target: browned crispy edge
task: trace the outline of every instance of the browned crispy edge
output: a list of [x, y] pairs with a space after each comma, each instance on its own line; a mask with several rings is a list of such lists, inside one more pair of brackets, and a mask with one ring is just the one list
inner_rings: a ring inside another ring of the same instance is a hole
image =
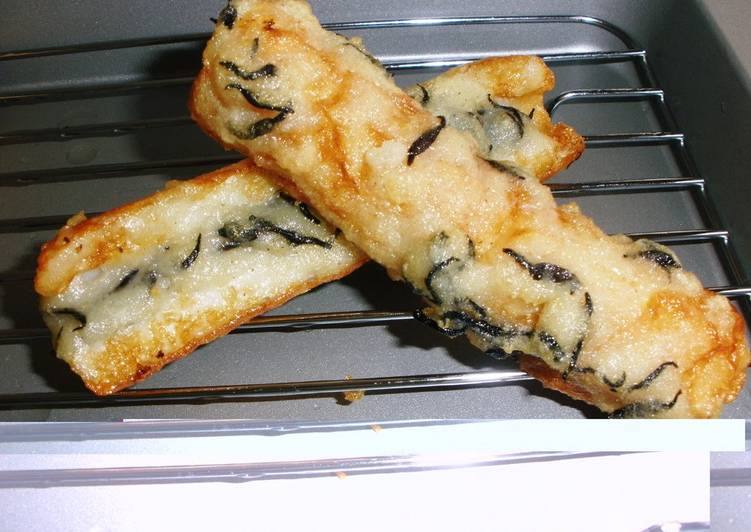
[[270, 301], [263, 305], [241, 313], [228, 321], [225, 325], [217, 328], [195, 339], [179, 350], [172, 353], [165, 353], [163, 358], [157, 359], [160, 363], [153, 364], [148, 366], [139, 364], [137, 372], [129, 379], [111, 387], [100, 387], [93, 383], [89, 382], [81, 376], [86, 386], [97, 395], [107, 395], [119, 391], [145, 379], [162, 369], [165, 365], [185, 357], [199, 347], [212, 341], [226, 334], [255, 317], [267, 311], [282, 305], [291, 299], [308, 291], [318, 286], [344, 277], [364, 264], [369, 259], [363, 258], [349, 268], [327, 277], [313, 280], [299, 285], [277, 298]]
[[[570, 397], [595, 405], [608, 414], [627, 405], [618, 396], [597, 380], [593, 380], [587, 375], [571, 375], [564, 377], [562, 373], [546, 364], [544, 360], [538, 357], [526, 354], [519, 357], [519, 368], [537, 380], [545, 387], [562, 393]], [[745, 322], [738, 310], [731, 308], [735, 320], [732, 337], [721, 350], [711, 349], [688, 372], [682, 379], [682, 391], [691, 397], [698, 373], [702, 366], [702, 361], [706, 362], [719, 356], [732, 367], [734, 378], [719, 390], [721, 401], [716, 412], [708, 412], [698, 411], [689, 404], [691, 414], [695, 417], [704, 418], [717, 416], [722, 405], [732, 403], [744, 387], [746, 380], [746, 368], [748, 364], [746, 357], [740, 356], [744, 351], [745, 341]], [[607, 409], [603, 408], [602, 402], [607, 402], [611, 407]], [[597, 401], [595, 401], [593, 386], [596, 386]], [[706, 291], [707, 296], [714, 293]]]
[[[229, 332], [240, 325], [269, 310], [277, 307], [319, 285], [344, 277], [368, 261], [367, 257], [363, 257], [350, 267], [333, 275], [299, 284], [284, 294], [262, 305], [228, 318], [225, 324], [195, 339], [178, 350], [171, 353], [164, 353], [163, 358], [152, 358], [153, 362], [147, 365], [139, 364], [137, 372], [129, 378], [115, 385], [103, 386], [87, 379], [79, 373], [86, 386], [97, 395], [106, 395], [130, 386], [152, 375], [169, 363], [185, 357], [197, 348]], [[72, 244], [77, 236], [102, 229], [109, 223], [131, 210], [149, 205], [156, 201], [159, 194], [169, 189], [163, 189], [149, 196], [110, 210], [72, 226], [65, 226], [48, 242], [44, 244], [37, 260], [37, 269], [35, 279], [35, 289], [41, 296], [48, 296], [54, 293], [44, 289], [40, 281], [42, 276], [41, 272], [48, 268], [50, 260], [65, 247]], [[201, 183], [220, 181], [246, 167], [261, 174], [268, 179], [279, 182], [284, 180], [274, 178], [271, 172], [265, 169], [258, 168], [247, 159], [234, 164], [196, 177], [189, 181]], [[103, 246], [91, 257], [84, 260], [59, 283], [58, 291], [66, 288], [73, 276], [83, 271], [94, 268], [103, 263], [113, 254], [111, 249]]]

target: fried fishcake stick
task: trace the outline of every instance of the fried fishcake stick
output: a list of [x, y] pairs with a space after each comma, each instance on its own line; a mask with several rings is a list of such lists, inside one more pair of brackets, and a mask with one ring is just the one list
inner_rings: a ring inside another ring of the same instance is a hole
[[[249, 155], [261, 166], [284, 171], [289, 186], [365, 252], [432, 302], [421, 317], [449, 335], [467, 334], [473, 343], [494, 357], [523, 352], [539, 358], [523, 366], [543, 382], [618, 416], [715, 417], [742, 389], [749, 358], [742, 319], [725, 298], [706, 291], [667, 248], [648, 241], [607, 236], [573, 205], [557, 208], [549, 190], [537, 181], [499, 170], [479, 156], [477, 142], [429, 113], [395, 86], [389, 76], [339, 36], [323, 30], [305, 2], [292, 0], [237, 0], [232, 2], [233, 24], [219, 24], [204, 53], [204, 66], [195, 83], [191, 103], [195, 119], [225, 146]], [[230, 61], [238, 70], [223, 67]]]
[[365, 256], [307, 209], [274, 186], [271, 173], [245, 161], [187, 181], [173, 183], [157, 194], [87, 220], [82, 216], [75, 217], [42, 249], [35, 284], [45, 321], [52, 332], [58, 356], [67, 362], [93, 392], [106, 395], [142, 380], [173, 361], [256, 316], [320, 284], [343, 277], [366, 261]]

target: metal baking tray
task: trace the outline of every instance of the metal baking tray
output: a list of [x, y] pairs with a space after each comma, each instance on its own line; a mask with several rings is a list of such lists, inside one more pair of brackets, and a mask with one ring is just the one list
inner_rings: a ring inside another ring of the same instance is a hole
[[[602, 414], [520, 376], [513, 364], [493, 361], [462, 340], [448, 340], [410, 318], [420, 302], [405, 285], [390, 282], [380, 267], [370, 264], [340, 282], [323, 286], [179, 361], [130, 391], [106, 400], [94, 398], [51, 350], [49, 335], [43, 330], [31, 281], [39, 248], [73, 212], [97, 213], [161, 189], [167, 179], [190, 178], [239, 158], [221, 149], [189, 120], [186, 104], [190, 84], [199, 67], [201, 50], [222, 2], [83, 1], [71, 3], [10, 0], [3, 3], [4, 28], [0, 42], [0, 276], [0, 420], [117, 420], [131, 418], [245, 418], [359, 421], [371, 419], [597, 417]], [[555, 120], [568, 122], [588, 138], [583, 157], [550, 183], [560, 202], [574, 200], [607, 231], [649, 237], [672, 246], [688, 269], [695, 271], [706, 285], [733, 297], [749, 321], [751, 229], [745, 223], [745, 200], [751, 192], [746, 173], [751, 134], [735, 116], [749, 116], [751, 98], [740, 67], [700, 1], [566, 2], [491, 2], [352, 3], [339, 0], [313, 3], [317, 16], [336, 32], [361, 36], [402, 86], [427, 78], [449, 67], [489, 55], [528, 53], [544, 56], [558, 78], [546, 102]], [[723, 415], [751, 419], [751, 397], [746, 389]], [[341, 397], [344, 390], [366, 390], [364, 399], [349, 404]]]

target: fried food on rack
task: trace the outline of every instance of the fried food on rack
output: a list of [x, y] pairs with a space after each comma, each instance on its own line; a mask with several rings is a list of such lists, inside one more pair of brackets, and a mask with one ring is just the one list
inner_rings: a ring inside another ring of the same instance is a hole
[[389, 75], [342, 37], [323, 30], [305, 2], [293, 0], [233, 0], [233, 24], [219, 24], [204, 53], [203, 68], [195, 82], [191, 102], [193, 115], [204, 129], [228, 147], [249, 155], [258, 165], [280, 171], [286, 186], [342, 231], [349, 240], [432, 302], [419, 316], [448, 335], [467, 334], [474, 344], [494, 357], [525, 353], [537, 357], [523, 367], [545, 384], [590, 403], [615, 416], [713, 417], [742, 390], [749, 359], [742, 320], [727, 299], [705, 290], [669, 249], [653, 242], [606, 235], [574, 205], [557, 207], [549, 190], [539, 182], [498, 168], [481, 157], [476, 140], [444, 123], [395, 86]]
[[152, 196], [89, 219], [78, 214], [45, 246], [39, 258], [35, 287], [40, 296], [44, 319], [53, 334], [56, 352], [81, 376], [87, 387], [98, 394], [109, 394], [141, 380], [255, 316], [321, 284], [345, 276], [367, 260], [365, 256], [307, 208], [275, 187], [271, 173], [245, 161], [188, 181], [174, 182]]
[[511, 172], [522, 173], [544, 180], [567, 167], [580, 156], [584, 148], [583, 138], [566, 124], [553, 124], [544, 106], [543, 95], [554, 87], [555, 79], [552, 72], [538, 56], [509, 56], [488, 58], [452, 69], [431, 80], [406, 89], [407, 93], [422, 104], [425, 109], [438, 116], [444, 116], [448, 126], [470, 133], [477, 142], [479, 154], [484, 158], [495, 161]]
[[[192, 321], [204, 319], [202, 305], [195, 306], [195, 313], [184, 318], [176, 306], [189, 303], [190, 298], [203, 297], [191, 289], [188, 299], [161, 304], [151, 298], [164, 298], [165, 294], [156, 285], [168, 283], [167, 275], [157, 282], [155, 269], [143, 264], [161, 254], [165, 272], [184, 273], [175, 266], [188, 247], [197, 246], [196, 231], [203, 236], [197, 253], [206, 255], [206, 239], [217, 230], [209, 226], [211, 218], [204, 220], [202, 229], [173, 227], [168, 234], [158, 238], [170, 246], [172, 255], [154, 248], [153, 223], [137, 222], [120, 240], [138, 243], [137, 248], [125, 253], [99, 250], [110, 237], [126, 221], [152, 215], [145, 205], [157, 205], [166, 213], [173, 213], [174, 206], [192, 201], [191, 211], [205, 209], [204, 216], [228, 195], [233, 203], [249, 201], [248, 190], [255, 188], [267, 195], [273, 186], [266, 173], [248, 164], [234, 165], [223, 171], [198, 178], [125, 208], [115, 210], [83, 226], [75, 225], [84, 218], [74, 219], [45, 250], [41, 258], [37, 285], [44, 298], [42, 305], [46, 320], [56, 338], [56, 348], [60, 357], [72, 364], [90, 388], [100, 394], [113, 392], [153, 374], [170, 361], [183, 357], [199, 346], [239, 325], [251, 317], [275, 307], [293, 296], [328, 280], [344, 276], [365, 259], [348, 244], [336, 244], [335, 250], [352, 253], [351, 260], [342, 260], [341, 254], [310, 248], [304, 250], [294, 243], [275, 250], [275, 262], [263, 266], [258, 255], [254, 263], [244, 254], [274, 233], [269, 231], [251, 246], [250, 241], [241, 243], [246, 251], [218, 255], [232, 258], [236, 267], [254, 268], [258, 278], [273, 278], [276, 284], [272, 292], [242, 296], [221, 310], [223, 317], [194, 326]], [[509, 109], [516, 105], [521, 111], [503, 111], [536, 115], [534, 122], [525, 117], [525, 137], [512, 136], [506, 143], [507, 150], [488, 154], [490, 158], [503, 155], [498, 164], [515, 164], [517, 172], [544, 178], [549, 175], [551, 157], [563, 164], [563, 150], [551, 151], [550, 146], [564, 146], [551, 134], [550, 120], [542, 105], [542, 93], [551, 88], [549, 72], [538, 59], [530, 58], [484, 60], [477, 70], [470, 64], [424, 84], [434, 91], [433, 105], [449, 101], [450, 91], [433, 89], [432, 84], [449, 75], [453, 86], [484, 84]], [[299, 213], [285, 201], [276, 200], [264, 203], [265, 219], [307, 224], [300, 217], [301, 213], [314, 223], [313, 215], [299, 202]], [[201, 290], [226, 299], [232, 279], [218, 271], [206, 272]], [[276, 261], [294, 260], [310, 257], [307, 282], [301, 284], [299, 272], [279, 274]], [[120, 328], [142, 312], [139, 334], [118, 332]], [[323, 226], [309, 227], [326, 241], [333, 241], [333, 234]], [[477, 102], [466, 101], [476, 111], [489, 107], [485, 93]], [[179, 329], [158, 340], [154, 331], [171, 328], [172, 319]], [[93, 251], [73, 254], [70, 250], [87, 240]], [[473, 130], [479, 142], [487, 142], [488, 134], [483, 130]], [[514, 88], [511, 83], [523, 70], [530, 72]], [[537, 138], [537, 148], [529, 150], [529, 137]], [[237, 244], [228, 240], [221, 243], [227, 251]], [[100, 287], [84, 288], [95, 277]], [[237, 214], [236, 218], [247, 225], [248, 215]], [[93, 331], [101, 329], [105, 340], [95, 338]], [[494, 89], [503, 85], [497, 80], [508, 80], [504, 89]], [[75, 226], [78, 236], [73, 240], [70, 234]], [[498, 138], [497, 126], [488, 133]], [[103, 316], [104, 309], [117, 315]], [[166, 243], [184, 241], [181, 246]], [[235, 230], [249, 230], [238, 225]]]

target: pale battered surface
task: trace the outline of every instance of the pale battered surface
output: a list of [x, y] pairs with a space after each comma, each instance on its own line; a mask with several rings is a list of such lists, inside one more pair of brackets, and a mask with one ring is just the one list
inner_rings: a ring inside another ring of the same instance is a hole
[[90, 389], [100, 395], [114, 392], [145, 378], [175, 360], [254, 317], [322, 283], [345, 276], [365, 261], [365, 256], [302, 205], [281, 192], [273, 183], [272, 174], [245, 161], [188, 181], [170, 183], [166, 189], [144, 199], [87, 220], [83, 215], [76, 216], [43, 248], [34, 285], [41, 297], [42, 314], [52, 333], [57, 355], [68, 363]]
[[511, 171], [534, 176], [542, 181], [564, 169], [579, 157], [584, 149], [584, 140], [571, 127], [561, 123], [553, 124], [544, 106], [543, 95], [555, 86], [554, 74], [538, 56], [508, 56], [488, 58], [451, 69], [433, 79], [406, 89], [407, 93], [422, 104], [424, 108], [436, 115], [445, 116], [449, 126], [470, 133], [477, 142], [477, 149], [482, 157], [501, 163]]
[[683, 270], [671, 251], [654, 243], [607, 236], [573, 205], [557, 208], [549, 190], [537, 181], [497, 169], [479, 156], [475, 139], [447, 126], [396, 87], [388, 75], [345, 39], [322, 29], [305, 2], [290, 0], [234, 0], [223, 13], [204, 54], [204, 67], [193, 88], [192, 111], [199, 123], [226, 146], [248, 154], [262, 167], [281, 170], [291, 180], [285, 183], [369, 255], [434, 303], [422, 317], [449, 334], [467, 333], [477, 346], [495, 356], [524, 351], [545, 364], [523, 363], [528, 370], [545, 383], [617, 415], [638, 416], [710, 417], [719, 415], [724, 403], [732, 401], [743, 387], [749, 356], [742, 319], [726, 299], [704, 290], [695, 276]]

